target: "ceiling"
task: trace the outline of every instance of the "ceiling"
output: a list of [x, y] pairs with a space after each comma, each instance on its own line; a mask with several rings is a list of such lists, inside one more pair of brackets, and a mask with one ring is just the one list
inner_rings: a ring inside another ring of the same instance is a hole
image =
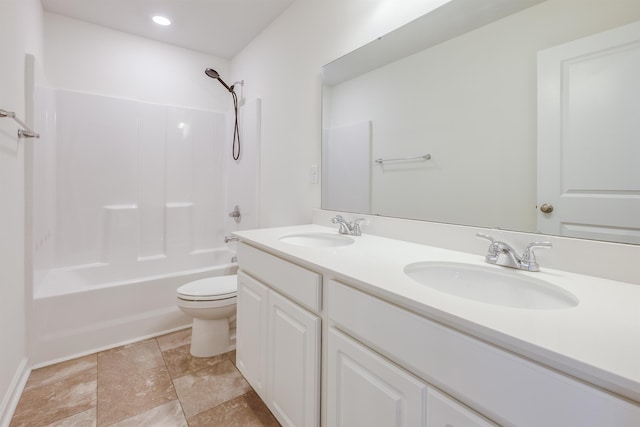
[[[102, 26], [213, 55], [222, 58], [230, 59], [239, 52], [289, 6], [295, 0], [41, 0], [43, 6], [46, 11], [63, 15]], [[150, 19], [155, 15], [164, 15], [172, 21], [172, 25], [167, 27], [158, 26]]]

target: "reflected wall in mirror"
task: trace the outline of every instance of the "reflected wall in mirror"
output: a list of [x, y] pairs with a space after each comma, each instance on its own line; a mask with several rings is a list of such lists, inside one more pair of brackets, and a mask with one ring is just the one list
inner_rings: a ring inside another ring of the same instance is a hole
[[[488, 1], [453, 0], [429, 14], [323, 67], [323, 131], [322, 208], [422, 220], [640, 244], [640, 125], [640, 66], [640, 15], [640, 3], [636, 0], [606, 0]], [[585, 206], [566, 205], [567, 200], [588, 200]], [[553, 205], [553, 211], [545, 213], [538, 208], [543, 204]], [[611, 40], [610, 32], [624, 33], [623, 39]], [[403, 159], [409, 156], [419, 159], [381, 162], [375, 159]], [[615, 205], [601, 205], [602, 200], [616, 199]], [[519, 11], [504, 9], [518, 3]], [[398, 58], [397, 54], [409, 50], [407, 57]], [[484, 5], [482, 10], [472, 10], [479, 2]], [[430, 153], [430, 160], [419, 157]]]

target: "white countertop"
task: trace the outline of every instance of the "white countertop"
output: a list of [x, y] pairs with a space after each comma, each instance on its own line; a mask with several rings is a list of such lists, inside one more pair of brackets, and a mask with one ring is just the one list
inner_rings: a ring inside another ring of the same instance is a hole
[[234, 232], [242, 241], [336, 278], [344, 280], [365, 291], [459, 330], [635, 401], [640, 403], [640, 286], [556, 270], [545, 269], [543, 264], [540, 272], [517, 272], [547, 281], [568, 291], [579, 299], [579, 305], [568, 309], [550, 310], [519, 309], [473, 301], [444, 293], [419, 284], [404, 274], [403, 269], [407, 264], [424, 261], [459, 262], [504, 269], [498, 266], [489, 266], [481, 256], [371, 235], [353, 236], [354, 244], [338, 247], [303, 247], [280, 242], [279, 238], [288, 234], [318, 232], [338, 234], [336, 229], [317, 225], [304, 225]]

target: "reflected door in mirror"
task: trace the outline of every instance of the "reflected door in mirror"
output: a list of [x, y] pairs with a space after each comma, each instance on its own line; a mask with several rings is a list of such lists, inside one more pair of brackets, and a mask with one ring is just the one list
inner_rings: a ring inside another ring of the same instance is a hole
[[539, 80], [538, 203], [554, 205], [553, 212], [538, 212], [538, 226], [541, 233], [640, 244], [640, 78], [640, 21], [539, 52]]

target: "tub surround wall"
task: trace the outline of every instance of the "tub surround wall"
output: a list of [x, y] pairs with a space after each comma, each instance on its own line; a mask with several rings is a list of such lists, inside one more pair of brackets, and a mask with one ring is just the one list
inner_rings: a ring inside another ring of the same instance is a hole
[[[34, 228], [37, 242], [34, 254], [38, 272], [34, 290], [32, 325], [32, 363], [43, 365], [189, 325], [190, 320], [175, 305], [175, 289], [188, 282], [211, 276], [235, 273], [234, 250], [224, 245], [224, 235], [231, 231], [255, 227], [257, 196], [256, 184], [261, 100], [245, 101], [240, 111], [240, 130], [243, 137], [243, 156], [237, 161], [231, 161], [231, 114], [155, 104], [70, 91], [38, 88], [37, 118], [46, 132], [42, 140], [52, 142], [33, 156], [40, 168], [34, 170], [36, 189], [35, 205], [43, 209], [34, 212]], [[226, 203], [240, 204], [243, 217], [239, 224], [227, 216], [231, 208]], [[228, 170], [234, 171], [230, 179], [225, 175]], [[53, 126], [48, 120], [57, 117]]]
[[[44, 242], [35, 250], [36, 266], [52, 268], [77, 267], [104, 263], [128, 268], [129, 264], [159, 257], [168, 258], [168, 263], [179, 264], [174, 260], [188, 257], [191, 252], [212, 250], [223, 243], [225, 210], [224, 167], [224, 114], [120, 99], [61, 90], [42, 90], [44, 102], [38, 103], [36, 124], [49, 131], [47, 117], [56, 116], [54, 132], [47, 132], [38, 161], [41, 167], [34, 170], [35, 182], [46, 185], [34, 199], [45, 208], [34, 212], [35, 241]], [[36, 286], [35, 296], [41, 286], [46, 286], [40, 281]], [[52, 104], [56, 107], [53, 111], [45, 110]], [[44, 260], [38, 260], [41, 250]], [[48, 142], [55, 147], [53, 153]]]
[[32, 249], [33, 258], [32, 259], [33, 283], [40, 283], [44, 272], [54, 267], [55, 263], [54, 231], [56, 218], [57, 182], [56, 178], [57, 174], [56, 154], [57, 148], [55, 110], [56, 112], [56, 90], [38, 86], [34, 91], [34, 121], [40, 134], [39, 144], [34, 144], [30, 159], [31, 167], [31, 185], [32, 189], [31, 202], [31, 209], [33, 213], [31, 231], [33, 236]]
[[[223, 75], [228, 74], [228, 61], [223, 59], [50, 13], [44, 13], [45, 67], [50, 86], [58, 89], [53, 92], [53, 104], [62, 109], [46, 139], [55, 147], [56, 153], [36, 153], [49, 168], [36, 168], [48, 175], [43, 181], [48, 186], [34, 202], [44, 204], [47, 212], [38, 217], [35, 225], [38, 256], [36, 268], [40, 272], [55, 267], [101, 262], [127, 263], [139, 257], [173, 256], [220, 245], [224, 234], [224, 164], [225, 112], [230, 108], [230, 96], [203, 74], [206, 67], [214, 67]], [[96, 175], [95, 181], [78, 179], [78, 174], [84, 175]], [[101, 145], [96, 153], [96, 136], [110, 143]], [[39, 87], [39, 94], [53, 91]], [[43, 274], [35, 274], [39, 285]]]
[[[218, 246], [224, 233], [219, 229], [223, 214], [224, 186], [223, 140], [224, 130], [223, 114], [63, 91], [59, 91], [57, 116], [58, 172], [57, 246], [58, 265], [71, 265], [95, 262], [109, 258], [123, 258], [150, 257], [165, 253], [181, 253]], [[121, 252], [132, 246], [137, 253], [128, 254]]]

